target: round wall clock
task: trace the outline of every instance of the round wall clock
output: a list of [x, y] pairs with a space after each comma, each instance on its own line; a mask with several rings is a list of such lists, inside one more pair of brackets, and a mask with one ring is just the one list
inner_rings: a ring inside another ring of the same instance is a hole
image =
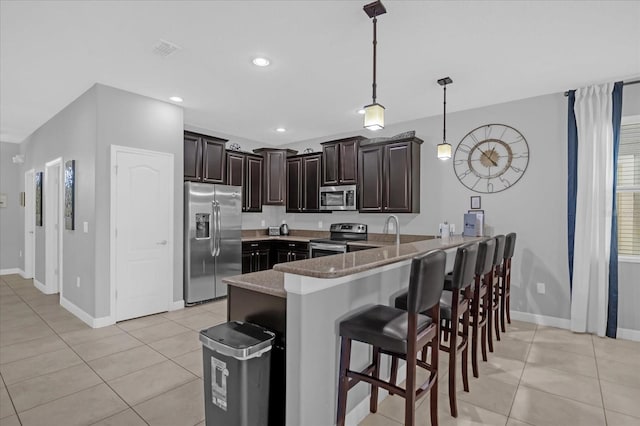
[[526, 140], [520, 132], [512, 127], [501, 124], [487, 124], [473, 130], [463, 137], [456, 149], [453, 162], [455, 174], [463, 185], [475, 192], [484, 193], [500, 192], [514, 185], [523, 175], [528, 165], [529, 159], [529, 148]]

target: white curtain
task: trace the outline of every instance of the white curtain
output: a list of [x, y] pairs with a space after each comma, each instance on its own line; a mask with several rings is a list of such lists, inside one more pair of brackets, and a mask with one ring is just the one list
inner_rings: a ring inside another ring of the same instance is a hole
[[610, 244], [611, 240], [614, 159], [613, 154], [612, 100], [613, 82], [580, 89], [576, 91], [574, 111], [576, 118], [578, 140], [577, 165], [577, 187], [573, 284], [571, 310], [571, 331], [595, 333], [600, 336], [604, 336], [606, 332], [608, 301]]

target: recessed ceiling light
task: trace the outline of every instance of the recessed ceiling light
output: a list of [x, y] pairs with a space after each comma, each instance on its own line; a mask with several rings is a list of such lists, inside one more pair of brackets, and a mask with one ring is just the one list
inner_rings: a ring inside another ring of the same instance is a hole
[[357, 112], [358, 114], [363, 115], [365, 114], [365, 110], [363, 109], [359, 109]]
[[280, 132], [286, 132], [286, 128], [280, 127], [279, 127], [275, 129], [277, 130], [275, 131]]
[[269, 65], [270, 63], [269, 59], [262, 57], [257, 57], [252, 60], [252, 61], [254, 65], [261, 67], [265, 67]]
[[181, 97], [175, 96], [171, 96], [169, 99], [174, 102], [178, 102], [179, 103], [183, 102], [183, 99]]

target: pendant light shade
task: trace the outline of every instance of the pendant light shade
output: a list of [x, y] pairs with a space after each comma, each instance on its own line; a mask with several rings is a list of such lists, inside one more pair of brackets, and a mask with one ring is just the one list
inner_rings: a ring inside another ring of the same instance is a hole
[[384, 128], [384, 115], [385, 107], [377, 103], [373, 103], [364, 107], [365, 112], [364, 117], [364, 127], [368, 129], [373, 131], [380, 130]]
[[438, 159], [442, 160], [446, 160], [451, 158], [452, 156], [452, 146], [448, 143], [444, 142], [437, 145], [437, 153]]
[[443, 139], [442, 143], [438, 144], [437, 149], [437, 155], [438, 159], [443, 160], [447, 160], [451, 158], [452, 154], [452, 147], [446, 140], [446, 85], [453, 82], [450, 77], [445, 77], [437, 81], [443, 88]]
[[373, 73], [372, 96], [372, 103], [364, 107], [365, 112], [364, 117], [364, 127], [373, 131], [384, 129], [384, 114], [385, 108], [380, 104], [376, 102], [376, 92], [377, 88], [376, 79], [376, 67], [377, 27], [377, 16], [384, 14], [386, 10], [383, 4], [379, 0], [366, 5], [363, 8], [368, 17], [373, 19]]

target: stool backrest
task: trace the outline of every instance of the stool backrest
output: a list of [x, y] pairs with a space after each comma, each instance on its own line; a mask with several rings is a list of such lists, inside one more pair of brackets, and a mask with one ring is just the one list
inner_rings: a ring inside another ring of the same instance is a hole
[[490, 238], [480, 242], [478, 245], [478, 255], [476, 263], [476, 275], [482, 276], [488, 273], [493, 269], [493, 265], [496, 242], [495, 238]]
[[459, 246], [456, 253], [451, 285], [453, 289], [461, 289], [470, 285], [474, 277], [476, 263], [478, 252], [478, 245], [477, 241], [472, 243], [469, 243]]
[[407, 311], [411, 313], [417, 313], [425, 311], [439, 303], [444, 285], [446, 261], [446, 253], [441, 250], [435, 250], [413, 258], [411, 267], [409, 289], [407, 301]]
[[494, 255], [493, 258], [493, 265], [494, 267], [502, 263], [504, 255], [505, 249], [505, 240], [506, 240], [504, 235], [498, 235], [494, 237], [495, 242], [496, 242]]
[[504, 259], [509, 259], [513, 257], [514, 253], [516, 238], [516, 233], [509, 233], [506, 237], [504, 253]]

